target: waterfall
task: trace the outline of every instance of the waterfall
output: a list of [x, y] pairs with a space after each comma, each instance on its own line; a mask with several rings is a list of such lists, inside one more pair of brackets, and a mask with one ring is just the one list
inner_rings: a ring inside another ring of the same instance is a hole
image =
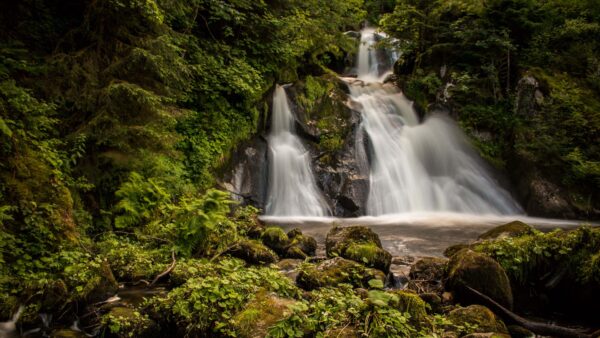
[[274, 216], [326, 216], [329, 212], [325, 202], [316, 185], [310, 165], [310, 155], [295, 132], [293, 115], [288, 102], [288, 98], [284, 87], [277, 85], [273, 96], [272, 119], [271, 131], [267, 138], [270, 151], [269, 168], [270, 172], [268, 201], [266, 207], [266, 214]]
[[433, 114], [420, 123], [412, 105], [395, 86], [381, 83], [385, 70], [381, 68], [374, 46], [376, 32], [368, 27], [362, 31], [360, 48], [358, 56], [358, 80], [348, 81], [352, 99], [362, 107], [363, 122], [362, 126], [369, 137], [371, 161], [370, 188], [367, 204], [367, 213], [373, 216], [411, 212], [445, 211], [484, 214], [517, 214], [522, 212], [521, 208], [512, 198], [508, 192], [500, 187], [483, 162], [469, 144], [465, 136], [452, 120], [441, 114]]

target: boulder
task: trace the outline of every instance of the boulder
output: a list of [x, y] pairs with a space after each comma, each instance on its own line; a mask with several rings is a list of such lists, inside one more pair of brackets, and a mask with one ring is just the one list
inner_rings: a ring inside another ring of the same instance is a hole
[[454, 325], [464, 326], [468, 323], [470, 327], [475, 327], [475, 333], [486, 333], [491, 332], [504, 334], [508, 334], [508, 331], [504, 323], [496, 317], [494, 313], [485, 306], [477, 305], [471, 305], [467, 307], [460, 308], [450, 311], [447, 317]]
[[[285, 250], [289, 253], [285, 257], [292, 258], [304, 258], [308, 256], [314, 256], [316, 252], [317, 246], [317, 242], [313, 237], [303, 234], [299, 229], [295, 228], [296, 229], [291, 230], [287, 235], [290, 241], [287, 250]], [[304, 257], [293, 257], [293, 252], [289, 252], [291, 250], [298, 252], [298, 250], [304, 254]]]
[[442, 309], [442, 299], [438, 294], [434, 293], [422, 293], [418, 295], [424, 302], [428, 304], [431, 310], [431, 312], [436, 313], [440, 313]]
[[253, 240], [242, 240], [232, 248], [228, 252], [231, 256], [239, 258], [244, 260], [249, 263], [254, 264], [267, 264], [274, 263], [278, 260], [278, 256], [270, 249], [260, 242]]
[[280, 227], [274, 226], [270, 226], [265, 229], [262, 234], [261, 237], [263, 244], [270, 248], [280, 255], [282, 255], [286, 250], [290, 243], [288, 236]]
[[343, 283], [351, 284], [356, 287], [368, 288], [370, 280], [377, 279], [385, 284], [385, 274], [381, 271], [375, 269], [367, 268], [362, 265], [350, 260], [339, 257], [326, 260], [316, 264], [306, 263], [300, 267], [300, 271], [297, 277], [296, 282], [298, 286], [306, 290], [311, 290], [326, 286], [334, 286]]
[[260, 292], [253, 300], [249, 301], [243, 309], [233, 317], [232, 321], [234, 329], [239, 333], [241, 337], [254, 338], [261, 338], [266, 336], [269, 328], [279, 321], [284, 319], [293, 313], [289, 308], [297, 301], [290, 299], [282, 298], [266, 292]]
[[451, 246], [450, 246], [444, 250], [443, 255], [448, 258], [450, 258], [455, 254], [464, 249], [467, 249], [471, 247], [467, 244], [456, 244]]
[[468, 249], [465, 249], [455, 254], [448, 263], [446, 288], [454, 292], [457, 300], [463, 304], [472, 304], [482, 301], [464, 286], [468, 286], [488, 296], [507, 308], [512, 310], [513, 302], [513, 297], [510, 283], [505, 271], [500, 264], [488, 256]]
[[326, 244], [326, 252], [328, 257], [334, 257], [338, 256], [353, 260], [364, 264], [369, 267], [379, 269], [385, 272], [389, 272], [392, 257], [391, 254], [383, 249], [378, 236], [369, 228], [362, 226], [353, 226], [349, 227], [335, 227], [327, 233]]
[[484, 233], [477, 238], [483, 240], [501, 239], [511, 237], [518, 237], [524, 235], [533, 233], [533, 228], [525, 223], [518, 221], [514, 221], [512, 222], [498, 226]]
[[406, 291], [394, 291], [391, 293], [397, 296], [397, 300], [394, 300], [391, 305], [398, 310], [403, 313], [410, 313], [412, 323], [419, 326], [427, 321], [427, 304], [420, 296], [415, 293]]
[[409, 279], [410, 279], [409, 286], [410, 287], [412, 283], [418, 285], [418, 290], [421, 292], [425, 291], [430, 292], [440, 292], [443, 288], [442, 280], [444, 279], [445, 272], [448, 261], [447, 259], [434, 257], [424, 257], [415, 262], [410, 268]]

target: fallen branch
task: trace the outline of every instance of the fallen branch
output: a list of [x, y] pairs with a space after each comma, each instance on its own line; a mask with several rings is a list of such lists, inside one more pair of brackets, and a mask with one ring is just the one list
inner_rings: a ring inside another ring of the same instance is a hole
[[474, 289], [467, 285], [463, 285], [471, 292], [478, 297], [484, 300], [497, 312], [513, 321], [519, 325], [537, 334], [542, 335], [579, 338], [589, 338], [593, 336], [580, 330], [573, 329], [555, 325], [532, 321], [524, 318], [507, 309], [488, 296]]
[[176, 264], [176, 261], [175, 252], [173, 249], [172, 254], [172, 262], [170, 266], [164, 271], [155, 277], [153, 280], [147, 287], [151, 287], [155, 285], [158, 280], [167, 275], [173, 270]]

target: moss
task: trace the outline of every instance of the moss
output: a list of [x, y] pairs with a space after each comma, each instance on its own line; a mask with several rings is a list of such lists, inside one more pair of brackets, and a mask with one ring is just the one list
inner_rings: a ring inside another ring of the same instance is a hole
[[300, 267], [300, 271], [297, 277], [297, 284], [304, 289], [311, 290], [326, 286], [334, 286], [343, 283], [347, 283], [357, 287], [368, 288], [370, 280], [377, 279], [385, 284], [385, 274], [379, 270], [367, 268], [353, 261], [339, 257], [320, 262], [319, 264], [305, 263]]
[[411, 323], [415, 325], [420, 327], [428, 324], [427, 305], [416, 293], [404, 291], [396, 291], [392, 293], [397, 296], [397, 300], [391, 305], [402, 313], [410, 313]]
[[466, 244], [458, 244], [450, 246], [444, 250], [443, 255], [448, 258], [450, 258], [455, 254], [461, 251], [461, 250], [470, 248], [470, 245]]
[[280, 254], [284, 253], [287, 247], [291, 243], [286, 233], [279, 227], [275, 226], [271, 226], [266, 228], [262, 234], [261, 239], [264, 244], [275, 251]]
[[252, 264], [268, 264], [276, 262], [278, 260], [278, 256], [269, 248], [261, 243], [255, 240], [243, 240], [238, 243], [231, 249], [228, 252], [231, 256], [239, 258], [244, 260]]
[[80, 331], [76, 331], [71, 329], [60, 329], [54, 331], [50, 334], [50, 338], [84, 338], [88, 337], [86, 334]]
[[[305, 255], [310, 256], [314, 255], [316, 251], [317, 247], [317, 243], [315, 239], [311, 236], [303, 235], [299, 229], [294, 229], [288, 233], [288, 237], [291, 241], [289, 246], [290, 248], [294, 247], [298, 247]], [[292, 256], [288, 258], [293, 258]]]
[[352, 226], [350, 227], [335, 227], [329, 231], [326, 241], [326, 251], [328, 257], [334, 257], [339, 256], [359, 262], [371, 267], [379, 269], [385, 272], [389, 271], [391, 260], [391, 255], [387, 251], [383, 250], [379, 237], [373, 231], [367, 227], [361, 226]]
[[480, 305], [473, 305], [466, 307], [453, 310], [448, 314], [447, 318], [455, 325], [459, 325], [465, 328], [470, 328], [468, 333], [475, 332], [494, 332], [508, 334], [508, 331], [504, 323], [494, 315], [492, 311], [485, 307]]
[[500, 264], [499, 264], [489, 256], [466, 249], [459, 252], [452, 257], [448, 264], [448, 273], [446, 285], [450, 290], [454, 290], [458, 299], [464, 302], [469, 303], [477, 301], [472, 294], [472, 292], [465, 287], [468, 286], [481, 292], [508, 308], [512, 308], [513, 302], [513, 297], [510, 282], [505, 271]]
[[479, 239], [487, 239], [485, 240], [494, 239], [508, 237], [519, 237], [519, 236], [532, 234], [534, 230], [531, 226], [519, 221], [514, 221], [509, 223], [496, 227], [490, 230], [479, 236]]
[[364, 263], [366, 266], [378, 269], [384, 271], [389, 271], [392, 257], [390, 253], [384, 250], [373, 243], [354, 243], [346, 248], [342, 255], [343, 257]]
[[263, 291], [258, 293], [256, 297], [246, 304], [245, 308], [233, 317], [232, 322], [235, 329], [241, 337], [264, 337], [271, 326], [277, 322], [286, 318], [292, 313], [289, 307], [296, 303], [295, 300], [278, 297]]

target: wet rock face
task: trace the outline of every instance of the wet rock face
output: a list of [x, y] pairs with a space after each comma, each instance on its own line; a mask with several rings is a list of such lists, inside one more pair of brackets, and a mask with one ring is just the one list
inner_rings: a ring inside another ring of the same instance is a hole
[[470, 304], [477, 303], [478, 300], [466, 286], [468, 286], [488, 296], [507, 308], [512, 310], [513, 304], [513, 296], [510, 282], [506, 273], [500, 264], [485, 254], [478, 253], [468, 249], [464, 249], [453, 255], [448, 263], [446, 288], [455, 292], [457, 300], [463, 304]]
[[534, 77], [530, 75], [526, 75], [519, 80], [517, 87], [517, 95], [515, 105], [515, 109], [518, 115], [527, 116], [535, 115], [538, 109], [539, 103], [543, 102], [543, 95], [539, 89], [539, 82]]

